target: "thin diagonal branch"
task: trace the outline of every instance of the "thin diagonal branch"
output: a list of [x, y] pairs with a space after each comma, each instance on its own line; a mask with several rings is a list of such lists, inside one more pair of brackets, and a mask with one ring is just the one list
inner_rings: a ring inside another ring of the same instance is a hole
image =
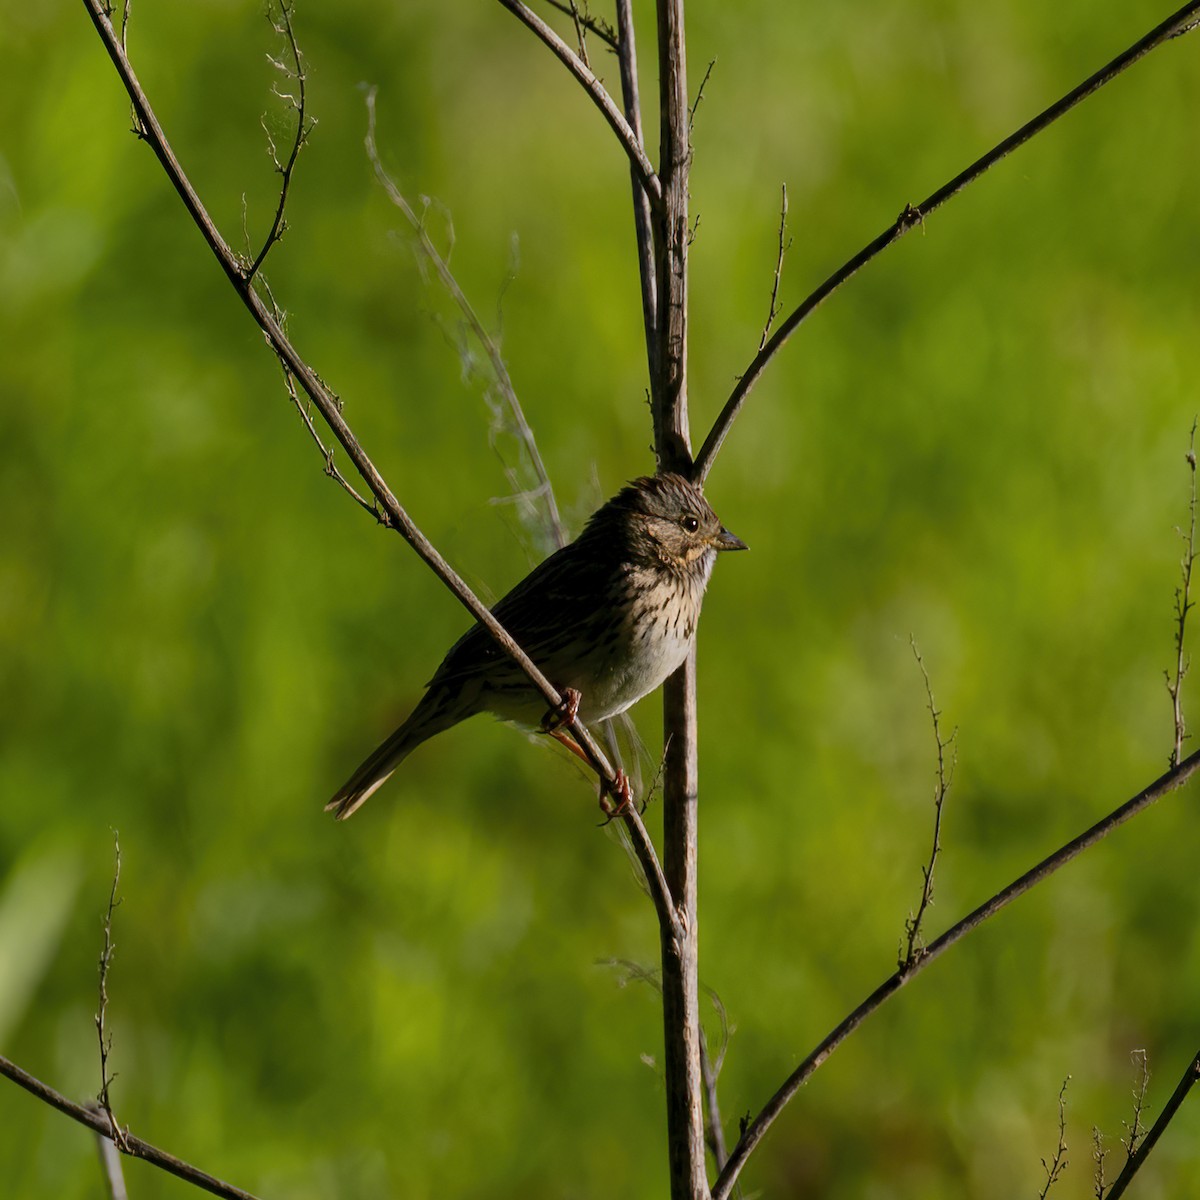
[[[128, 1147], [126, 1152], [129, 1156], [143, 1160], [209, 1193], [231, 1200], [258, 1200], [253, 1194], [221, 1180], [139, 1138], [126, 1131], [124, 1136]], [[77, 1104], [42, 1082], [5, 1057], [0, 1056], [0, 1073], [39, 1099], [106, 1139], [111, 1139], [108, 1117], [102, 1111]]]
[[[554, 711], [563, 707], [561, 695], [417, 527], [367, 455], [341, 413], [340, 401], [295, 350], [267, 303], [257, 294], [235, 255], [215, 225], [174, 154], [104, 10], [101, 0], [82, 0], [146, 131], [145, 137], [228, 280], [268, 340], [276, 355], [305, 391], [379, 504], [382, 522], [397, 531], [462, 604], [521, 668]], [[661, 865], [634, 803], [623, 806], [622, 815], [648, 883], [665, 939], [678, 933], [679, 923]], [[583, 723], [576, 718], [566, 725], [607, 792], [616, 793], [621, 788], [612, 767]]]
[[1106, 1195], [1105, 1200], [1120, 1200], [1128, 1186], [1187, 1097], [1192, 1088], [1200, 1079], [1200, 1052], [1189, 1064], [1176, 1088], [1159, 1117], [1145, 1135]]
[[662, 190], [660, 182], [637, 136], [596, 75], [553, 29], [519, 0], [498, 0], [501, 4], [526, 25], [557, 57], [584, 88], [602, 113], [624, 149], [639, 178], [639, 182], [655, 205], [661, 198]]
[[1183, 784], [1200, 770], [1200, 751], [1196, 752], [1107, 816], [1019, 877], [933, 941], [913, 964], [896, 971], [847, 1016], [801, 1062], [754, 1119], [748, 1122], [712, 1192], [712, 1200], [726, 1200], [749, 1156], [793, 1096], [858, 1026], [912, 979], [957, 942], [1117, 828]]
[[1192, 0], [1087, 79], [975, 161], [918, 205], [908, 205], [891, 225], [833, 273], [790, 314], [747, 367], [713, 425], [697, 457], [692, 477], [702, 484], [750, 392], [770, 362], [797, 329], [829, 297], [908, 230], [925, 219], [990, 169], [1157, 47], [1195, 27], [1194, 15], [1200, 11], [1200, 0]]

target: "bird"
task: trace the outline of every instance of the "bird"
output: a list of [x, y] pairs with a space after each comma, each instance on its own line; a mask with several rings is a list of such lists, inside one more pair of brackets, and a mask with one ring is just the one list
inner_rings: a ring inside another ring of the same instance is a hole
[[449, 650], [410, 716], [364, 761], [325, 807], [341, 821], [349, 817], [383, 784], [414, 749], [429, 738], [481, 712], [548, 732], [578, 716], [585, 724], [615, 717], [656, 688], [685, 661], [694, 640], [704, 594], [719, 552], [748, 549], [746, 544], [723, 526], [698, 486], [680, 473], [663, 473], [633, 480], [592, 515], [578, 537], [543, 560], [491, 609], [494, 616], [564, 697], [564, 711], [547, 713], [545, 698], [482, 624], [476, 623]]

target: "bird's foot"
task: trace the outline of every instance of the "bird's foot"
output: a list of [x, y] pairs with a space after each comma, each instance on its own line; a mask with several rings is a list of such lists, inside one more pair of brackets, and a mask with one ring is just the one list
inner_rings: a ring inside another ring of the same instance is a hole
[[568, 687], [562, 690], [562, 703], [556, 708], [549, 710], [543, 719], [541, 727], [542, 731], [553, 735], [564, 727], [573, 723], [577, 719], [582, 696], [580, 692], [576, 689]]
[[[605, 824], [625, 814], [633, 804], [632, 790], [628, 777], [624, 771], [619, 769], [611, 787], [602, 780], [599, 800], [600, 806], [606, 817]], [[609, 798], [610, 794], [616, 803], [610, 803]]]

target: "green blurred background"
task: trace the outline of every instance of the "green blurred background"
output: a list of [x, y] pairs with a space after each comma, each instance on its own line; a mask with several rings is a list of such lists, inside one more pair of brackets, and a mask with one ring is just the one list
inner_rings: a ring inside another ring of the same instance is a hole
[[[146, 148], [129, 135], [128, 105], [80, 3], [38, 0], [0, 16], [0, 1051], [72, 1096], [96, 1093], [96, 964], [117, 828], [124, 858], [110, 1004], [117, 1115], [142, 1136], [266, 1197], [661, 1197], [666, 1182], [658, 999], [597, 960], [656, 963], [654, 916], [581, 774], [557, 753], [483, 719], [430, 742], [348, 826], [322, 815], [321, 803], [415, 700], [465, 616], [428, 570], [328, 482], [267, 352]], [[1200, 40], [1173, 42], [1026, 148], [881, 258], [799, 334], [757, 389], [710, 479], [709, 497], [754, 552], [720, 563], [705, 613], [700, 664], [702, 974], [736, 1025], [720, 1087], [729, 1130], [892, 968], [931, 836], [934, 743], [909, 636], [917, 638], [959, 755], [929, 931], [932, 935], [1159, 774], [1171, 747], [1167, 667], [1199, 373]], [[652, 466], [625, 161], [580, 89], [499, 4], [353, 3], [300, 7], [317, 131], [301, 162], [286, 236], [267, 272], [299, 348], [344, 399], [347, 417], [410, 513], [469, 580], [494, 599], [527, 570], [532, 539], [509, 505], [484, 401], [446, 333], [446, 304], [420, 277], [403, 223], [374, 181], [363, 151], [364, 83], [378, 85], [380, 151], [404, 188], [453, 214], [455, 272], [495, 328], [573, 528], [601, 498]], [[1200, 1040], [1196, 793], [1187, 788], [1115, 835], [933, 966], [854, 1037], [799, 1095], [743, 1176], [750, 1195], [886, 1198], [1034, 1195], [1057, 1138], [1056, 1094], [1068, 1073], [1070, 1168], [1054, 1197], [1091, 1197], [1090, 1129], [1105, 1129], [1118, 1166], [1137, 1047], [1149, 1050], [1156, 1112]], [[789, 186], [792, 237], [782, 294], [789, 306], [897, 215], [1161, 19], [1162, 4], [943, 0], [802, 4], [693, 0], [689, 7], [691, 86], [717, 57], [694, 130], [691, 386], [694, 430], [704, 431], [756, 346], [768, 304], [781, 181]], [[138, 3], [129, 46], [168, 135], [227, 237], [266, 230], [275, 191], [261, 127], [277, 42], [256, 2]], [[5, 1082], [0, 1088], [4, 1196], [90, 1198], [102, 1188], [91, 1136]], [[1138, 1185], [1139, 1198], [1191, 1196], [1197, 1176], [1200, 1105], [1181, 1114]], [[195, 1194], [148, 1167], [126, 1164], [133, 1197]], [[641, 3], [643, 90], [654, 112], [650, 12]], [[635, 714], [654, 756], [658, 705], [650, 699]], [[616, 65], [593, 43], [598, 70], [615, 87]]]

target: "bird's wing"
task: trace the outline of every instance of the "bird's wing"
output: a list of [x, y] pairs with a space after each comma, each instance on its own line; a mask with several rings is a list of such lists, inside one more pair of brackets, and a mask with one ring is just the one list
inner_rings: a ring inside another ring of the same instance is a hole
[[[588, 554], [571, 553], [578, 548], [573, 544], [552, 554], [536, 567], [494, 606], [491, 612], [533, 660], [541, 660], [574, 629], [589, 622], [611, 585], [610, 566]], [[486, 628], [476, 623], [451, 648], [428, 686], [459, 682], [472, 675], [485, 673], [508, 657]]]

